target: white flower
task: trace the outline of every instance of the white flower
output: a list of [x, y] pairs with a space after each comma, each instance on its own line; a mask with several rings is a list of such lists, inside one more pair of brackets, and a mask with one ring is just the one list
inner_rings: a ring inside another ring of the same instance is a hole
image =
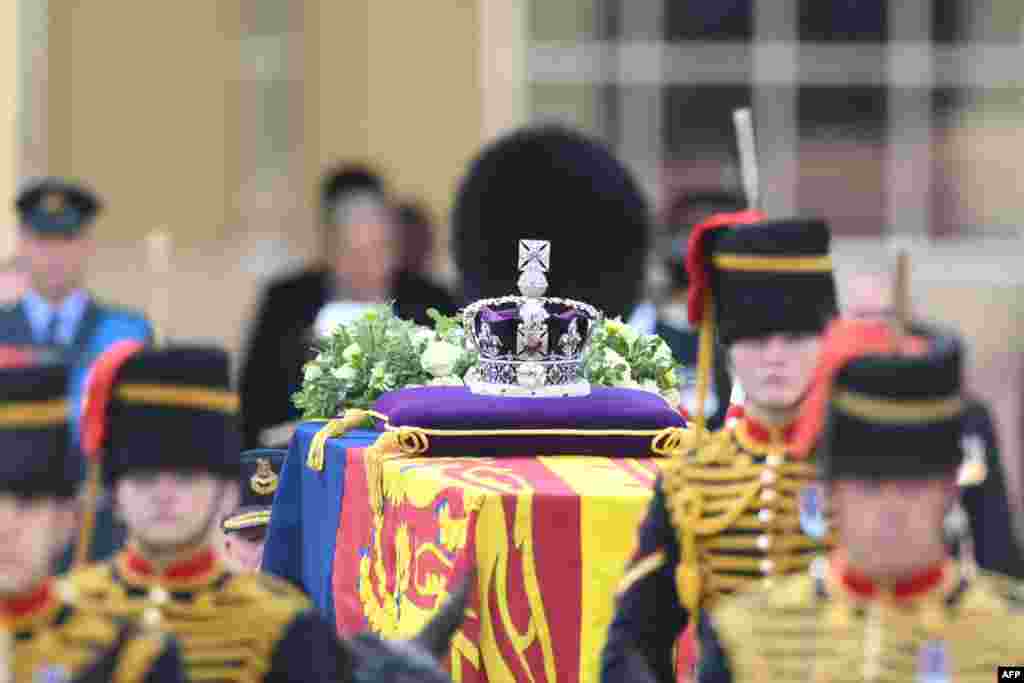
[[678, 410], [682, 402], [682, 398], [679, 390], [674, 388], [662, 391], [660, 395], [674, 410]]
[[428, 384], [431, 386], [460, 386], [464, 384], [462, 379], [455, 375], [449, 375], [442, 377], [436, 377], [430, 380]]
[[623, 368], [623, 381], [628, 381], [632, 379], [632, 373], [628, 362], [617, 352], [609, 348], [604, 348], [604, 362], [608, 368]]
[[315, 363], [310, 363], [306, 365], [304, 372], [304, 377], [305, 381], [310, 382], [317, 380], [322, 374], [320, 366]]
[[426, 372], [437, 378], [451, 375], [461, 355], [462, 351], [455, 345], [442, 341], [433, 341], [428, 344], [421, 357], [421, 365]]
[[344, 382], [350, 382], [355, 379], [359, 372], [353, 366], [346, 364], [332, 371], [332, 375], [338, 380]]
[[623, 388], [637, 389], [641, 389], [641, 385], [627, 376], [621, 380], [614, 383], [613, 386]]
[[418, 346], [424, 346], [435, 338], [435, 332], [431, 329], [418, 325], [412, 335], [413, 343]]
[[344, 350], [342, 356], [346, 363], [350, 363], [354, 360], [362, 356], [363, 352], [358, 343], [352, 343]]

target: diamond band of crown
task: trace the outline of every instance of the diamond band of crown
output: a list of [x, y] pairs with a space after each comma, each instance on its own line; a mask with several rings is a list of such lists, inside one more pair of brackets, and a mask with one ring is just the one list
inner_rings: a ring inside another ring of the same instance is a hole
[[584, 373], [583, 357], [594, 329], [604, 316], [594, 307], [579, 301], [544, 296], [548, 286], [546, 274], [550, 266], [550, 242], [541, 240], [519, 240], [519, 264], [520, 276], [517, 283], [521, 294], [477, 301], [464, 309], [462, 316], [467, 338], [480, 354], [478, 364], [465, 379], [472, 393], [491, 395], [526, 396], [580, 396], [591, 392]]

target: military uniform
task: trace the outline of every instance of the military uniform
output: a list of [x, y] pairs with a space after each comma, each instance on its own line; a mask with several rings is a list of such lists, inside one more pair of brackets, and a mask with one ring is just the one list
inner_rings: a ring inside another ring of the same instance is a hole
[[241, 478], [242, 492], [239, 508], [225, 518], [222, 524], [223, 531], [228, 534], [235, 533], [247, 529], [266, 528], [269, 524], [273, 500], [276, 492], [287, 451], [280, 449], [252, 449], [241, 454], [242, 470]]
[[[84, 604], [70, 585], [48, 578], [27, 592], [0, 600], [0, 655], [7, 663], [12, 677], [5, 680], [38, 681], [96, 680], [174, 682], [185, 680], [175, 641], [155, 631], [141, 631], [123, 621], [112, 618]], [[55, 364], [29, 368], [6, 367], [0, 370], [0, 491], [25, 498], [72, 499], [81, 478], [80, 462], [68, 450], [67, 367]]]
[[[639, 531], [637, 550], [619, 586], [617, 608], [602, 659], [603, 681], [626, 681], [627, 654], [632, 648], [644, 657], [659, 681], [675, 681], [672, 647], [685, 627], [694, 622], [701, 642], [708, 634], [700, 612], [716, 604], [720, 596], [763, 585], [785, 575], [804, 572], [828, 544], [822, 508], [818, 507], [814, 462], [793, 457], [790, 443], [792, 428], [767, 427], [746, 416], [739, 423], [700, 440], [695, 429], [684, 434], [677, 459], [668, 466], [657, 484], [648, 514]], [[823, 222], [794, 219], [737, 225], [715, 219], [695, 229], [689, 253], [702, 256], [690, 259], [691, 307], [699, 322], [705, 295], [712, 291], [718, 338], [726, 346], [737, 340], [778, 333], [819, 334], [835, 310], [835, 293], [829, 256], [829, 230]], [[756, 218], [756, 214], [746, 213], [732, 216]]]
[[[1024, 622], [1024, 590], [1015, 580], [995, 574], [979, 573], [950, 559], [921, 569], [901, 582], [883, 588], [845, 563], [841, 538], [830, 560], [815, 563], [811, 571], [789, 579], [768, 590], [735, 599], [714, 612], [703, 679], [717, 681], [989, 681], [999, 666], [1019, 663]], [[884, 481], [953, 478], [963, 458], [960, 443], [965, 403], [960, 392], [961, 349], [954, 338], [929, 333], [927, 351], [914, 356], [880, 350], [839, 361], [836, 370], [823, 375], [820, 401], [813, 393], [808, 408], [819, 418], [811, 433], [818, 434], [822, 480]], [[852, 326], [846, 339], [827, 337], [823, 354], [833, 355], [830, 340], [846, 346], [864, 332]]]
[[[70, 366], [71, 440], [77, 446], [81, 398], [88, 370], [93, 360], [108, 347], [120, 340], [131, 339], [147, 342], [153, 338], [152, 326], [142, 313], [100, 301], [84, 289], [73, 291], [58, 307], [53, 305], [31, 289], [11, 305], [0, 307], [0, 343], [33, 348], [66, 362]], [[102, 209], [102, 202], [90, 189], [75, 183], [53, 178], [44, 178], [28, 184], [17, 196], [15, 206], [22, 229], [34, 235], [54, 240], [73, 240], [85, 235]], [[106, 559], [123, 543], [123, 530], [115, 521], [106, 501], [99, 509], [90, 550], [90, 560]], [[57, 568], [60, 574], [71, 566], [72, 555], [70, 549]]]
[[[256, 573], [235, 574], [225, 568], [213, 544], [201, 546], [167, 566], [157, 567], [130, 544], [107, 563], [72, 572], [69, 579], [85, 600], [112, 615], [140, 618], [146, 623], [161, 624], [180, 639], [190, 681], [301, 681], [340, 680], [343, 660], [335, 634], [298, 590], [276, 579]], [[89, 454], [104, 452], [103, 471], [110, 486], [121, 477], [139, 471], [206, 471], [230, 482], [238, 482], [240, 437], [236, 427], [237, 398], [229, 389], [228, 356], [220, 349], [185, 347], [154, 351], [122, 346], [98, 361], [87, 392], [86, 447]]]

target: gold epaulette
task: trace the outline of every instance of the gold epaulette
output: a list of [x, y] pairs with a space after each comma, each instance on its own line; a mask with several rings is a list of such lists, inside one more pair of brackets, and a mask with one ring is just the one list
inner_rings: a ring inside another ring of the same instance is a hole
[[284, 580], [259, 572], [247, 572], [234, 575], [219, 593], [217, 598], [219, 603], [240, 605], [249, 604], [258, 605], [261, 610], [268, 609], [281, 616], [290, 619], [313, 606], [305, 594]]
[[[737, 596], [712, 611], [710, 622], [728, 658], [728, 665], [737, 681], [807, 680], [837, 683], [871, 680], [881, 683], [903, 681], [922, 673], [921, 666], [935, 666], [945, 669], [934, 673], [959, 683], [991, 680], [991, 671], [1019, 656], [1024, 620], [1021, 583], [1003, 577], [983, 574], [956, 590], [942, 590], [909, 604], [881, 599], [855, 601], [843, 594], [820, 594], [818, 581], [806, 574], [790, 577], [770, 588]], [[940, 609], [940, 623], [935, 623], [932, 609]]]

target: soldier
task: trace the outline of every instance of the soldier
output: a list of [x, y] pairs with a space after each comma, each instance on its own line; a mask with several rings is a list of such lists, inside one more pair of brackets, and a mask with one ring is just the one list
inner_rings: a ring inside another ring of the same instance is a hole
[[717, 215], [694, 229], [688, 251], [691, 321], [702, 325], [700, 372], [706, 381], [710, 373], [712, 321], [717, 321], [717, 336], [731, 364], [731, 372], [747, 392], [744, 418], [709, 437], [700, 429], [688, 432], [681, 452], [657, 483], [649, 512], [639, 531], [638, 547], [619, 587], [617, 609], [602, 658], [603, 681], [625, 681], [626, 654], [631, 648], [643, 655], [659, 681], [674, 681], [672, 648], [681, 631], [693, 622], [702, 637], [704, 629], [699, 611], [714, 604], [718, 597], [778, 576], [806, 570], [824, 541], [822, 529], [803, 524], [798, 513], [798, 493], [815, 479], [814, 465], [791, 454], [792, 422], [809, 385], [817, 357], [819, 335], [835, 312], [835, 294], [829, 250], [830, 234], [824, 221], [796, 219], [766, 221], [756, 211]]
[[141, 632], [80, 603], [70, 586], [53, 578], [50, 571], [70, 540], [75, 521], [75, 493], [82, 474], [79, 459], [70, 452], [68, 445], [67, 367], [60, 364], [12, 368], [4, 361], [0, 374], [0, 514], [0, 632], [3, 663], [0, 667], [0, 680], [11, 681], [123, 680], [128, 681], [185, 681], [184, 674], [175, 641], [155, 632]]
[[224, 513], [237, 509], [240, 439], [236, 424], [239, 399], [229, 388], [229, 362], [224, 350], [204, 347], [183, 347], [146, 351], [138, 344], [124, 343], [116, 346], [96, 362], [87, 390], [83, 442], [88, 456], [101, 459], [105, 482], [113, 492], [115, 509], [125, 519], [129, 544], [108, 562], [73, 572], [69, 578], [84, 598], [110, 613], [162, 624], [181, 640], [190, 680], [285, 681], [343, 680], [346, 663], [333, 632], [295, 588], [258, 572], [235, 574], [225, 568], [212, 540]]
[[[28, 288], [13, 305], [0, 309], [0, 344], [40, 348], [70, 365], [70, 390], [73, 442], [78, 444], [80, 399], [88, 369], [93, 359], [115, 342], [126, 339], [149, 342], [153, 335], [152, 327], [142, 313], [112, 306], [98, 300], [85, 286], [86, 271], [94, 250], [91, 229], [102, 208], [101, 200], [85, 186], [55, 178], [44, 178], [32, 182], [16, 197], [15, 206], [19, 220], [17, 249], [20, 261], [27, 274]], [[99, 509], [89, 557], [94, 560], [105, 559], [123, 543], [123, 530], [116, 524], [105, 500]], [[71, 554], [67, 553], [60, 562], [58, 571], [65, 571], [71, 564]]]
[[256, 449], [242, 452], [242, 494], [240, 507], [223, 520], [224, 546], [226, 556], [242, 570], [256, 571], [260, 568], [267, 529], [270, 518], [273, 499], [278, 485], [280, 474], [287, 452], [279, 449]]
[[819, 377], [798, 429], [797, 452], [808, 451], [817, 440], [821, 454], [818, 462], [837, 533], [837, 550], [807, 573], [789, 578], [767, 591], [737, 598], [713, 612], [705, 672], [707, 681], [991, 681], [999, 665], [1019, 663], [1024, 622], [1024, 590], [1011, 578], [985, 573], [977, 574], [949, 558], [945, 535], [963, 533], [966, 519], [951, 525], [949, 511], [959, 509], [957, 471], [964, 456], [961, 441], [966, 402], [961, 390], [961, 348], [957, 339], [917, 328], [918, 338], [899, 337], [881, 322], [841, 321], [826, 334]]
[[[970, 525], [974, 558], [982, 569], [1024, 579], [1024, 553], [1014, 533], [1006, 478], [994, 423], [987, 405], [977, 398], [968, 396], [964, 415], [965, 466], [962, 470], [963, 501]], [[894, 268], [877, 265], [873, 268], [862, 268], [846, 278], [842, 305], [844, 317], [889, 322], [896, 318], [895, 294], [892, 287]]]

